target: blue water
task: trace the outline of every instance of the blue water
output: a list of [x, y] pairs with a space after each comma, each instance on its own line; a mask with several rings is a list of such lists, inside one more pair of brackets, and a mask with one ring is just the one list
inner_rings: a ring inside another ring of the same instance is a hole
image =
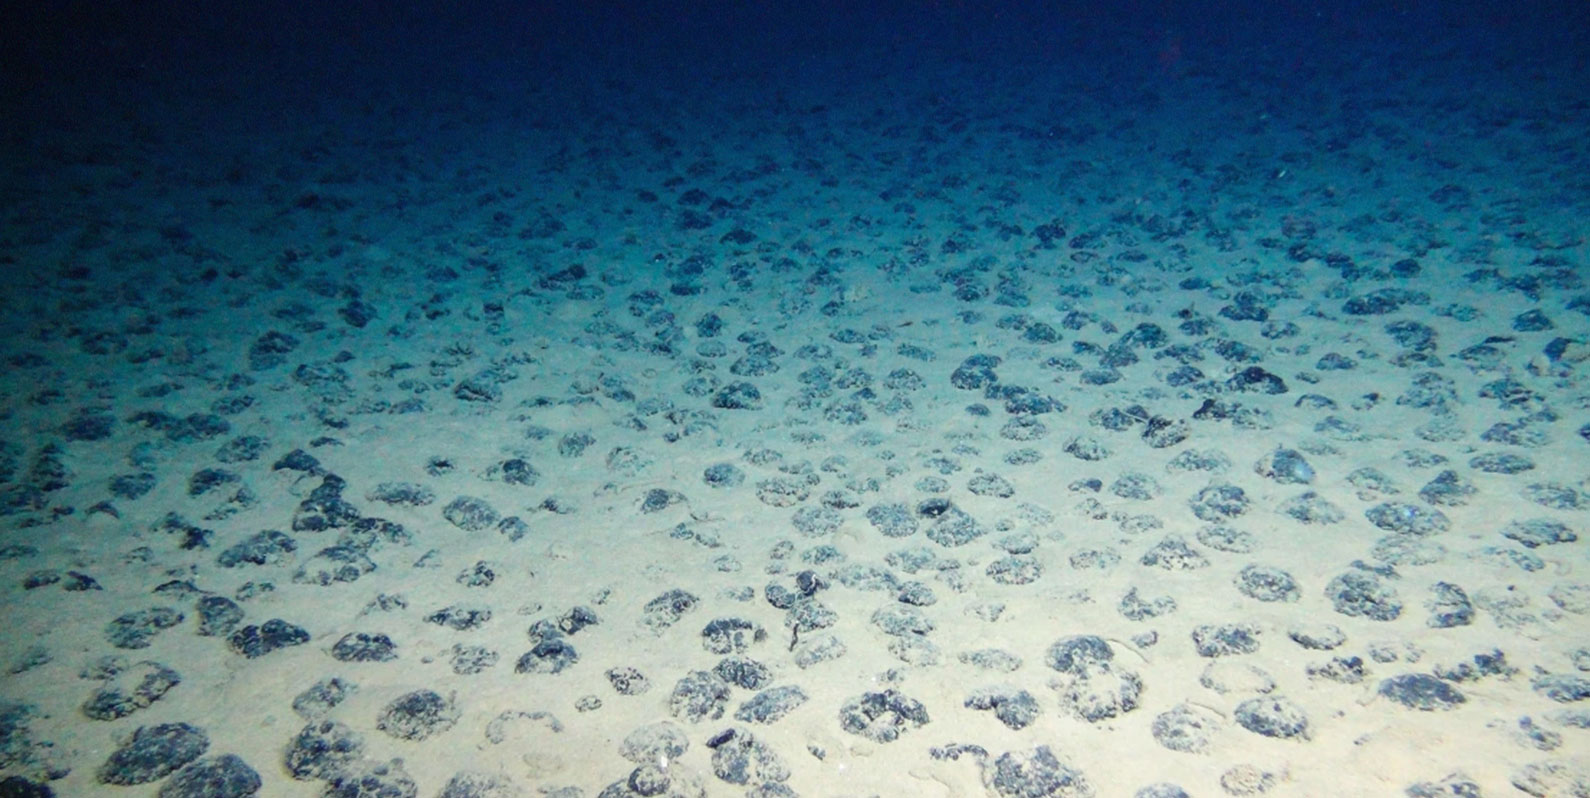
[[[988, 794], [1046, 794], [998, 769], [1048, 744], [1105, 796], [1173, 782], [1200, 796], [1273, 781], [1278, 794], [1367, 794], [1388, 786], [1560, 795], [1585, 774], [1583, 722], [1562, 714], [1585, 666], [1586, 381], [1590, 344], [1590, 5], [1582, 2], [503, 2], [44, 3], [6, 9], [0, 23], [0, 598], [4, 603], [1, 769], [15, 795], [54, 794], [207, 794], [201, 765], [262, 782], [264, 795], [338, 795], [381, 761], [396, 795], [596, 794], [656, 760], [615, 742], [652, 721], [679, 722], [691, 743], [668, 794], [743, 794], [709, 763], [730, 716], [699, 718], [668, 691], [715, 683], [696, 628], [729, 615], [767, 627], [748, 652], [812, 698], [752, 730], [791, 765], [766, 793], [918, 795], [936, 779]], [[1209, 627], [1252, 619], [1269, 637], [1241, 660], [1270, 671], [1312, 721], [1277, 736], [1252, 728], [1252, 687], [1228, 671], [1199, 683]], [[1522, 675], [1494, 667], [1441, 737], [1387, 685], [1378, 704], [1358, 700], [1393, 674], [1434, 671], [1499, 646]], [[294, 780], [280, 763], [298, 733], [329, 718], [371, 740], [357, 767]], [[140, 727], [179, 721], [209, 734], [207, 758], [143, 771], [107, 757]], [[1157, 740], [1150, 723], [1186, 700], [1232, 722], [1201, 758]], [[1145, 688], [1139, 703], [1044, 659], [1055, 639], [1088, 633], [1116, 655], [1092, 681]], [[900, 740], [866, 739], [843, 718], [887, 686], [923, 702], [931, 723], [896, 704]], [[995, 723], [962, 688], [1002, 681], [1040, 693], [1037, 726]], [[106, 717], [103, 691], [160, 670], [183, 672], [149, 701]], [[837, 607], [839, 626], [808, 629], [768, 593], [774, 582]], [[1232, 576], [1255, 563], [1295, 576], [1302, 590], [1239, 595]], [[380, 632], [398, 640], [396, 664], [346, 659], [349, 634]], [[459, 603], [494, 613], [482, 631], [445, 627], [431, 613]], [[423, 687], [442, 703], [412, 731], [392, 714]], [[1343, 626], [1336, 655], [1316, 645], [1286, 619]], [[365, 685], [363, 697], [317, 705], [333, 675]], [[626, 696], [612, 670], [633, 665], [651, 678], [650, 694]], [[481, 730], [508, 708], [524, 737], [507, 746]], [[298, 629], [261, 654], [259, 632], [272, 618]], [[675, 588], [700, 599], [674, 627]]]

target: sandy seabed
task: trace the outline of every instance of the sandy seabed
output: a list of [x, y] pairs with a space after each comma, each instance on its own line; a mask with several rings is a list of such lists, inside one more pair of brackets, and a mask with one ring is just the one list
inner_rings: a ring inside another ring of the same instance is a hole
[[10, 210], [0, 256], [23, 278], [9, 287], [4, 394], [0, 772], [69, 795], [785, 796], [1566, 795], [1590, 795], [1590, 620], [1586, 249], [1584, 109], [1511, 93], [1408, 99], [1403, 86], [1308, 72], [1271, 94], [1178, 73], [1139, 93], [1090, 77], [952, 75], [843, 97], [614, 93], [578, 115], [560, 94], [506, 112], [491, 99], [434, 97], [386, 114], [348, 109], [233, 158], [224, 137], [174, 163], [167, 131], [81, 131], [33, 165], [53, 178]]

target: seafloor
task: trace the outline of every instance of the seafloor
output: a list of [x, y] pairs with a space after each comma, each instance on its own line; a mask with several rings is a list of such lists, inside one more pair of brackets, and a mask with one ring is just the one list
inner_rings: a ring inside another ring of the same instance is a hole
[[527, 85], [464, 84], [416, 96], [347, 89], [254, 106], [248, 90], [113, 103], [91, 123], [42, 123], [29, 154], [6, 163], [0, 537], [0, 772], [5, 796], [805, 796], [1590, 795], [1589, 288], [1586, 283], [1590, 111], [1519, 62], [1474, 69], [1472, 52], [1321, 59], [1281, 43], [1232, 63], [1171, 53], [1132, 75], [991, 61], [912, 70], [812, 57], [788, 74], [703, 74], [693, 86], [563, 72]]

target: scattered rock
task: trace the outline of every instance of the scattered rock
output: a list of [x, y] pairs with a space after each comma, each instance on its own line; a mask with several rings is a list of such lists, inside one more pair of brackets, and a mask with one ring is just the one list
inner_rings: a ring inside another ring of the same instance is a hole
[[[713, 751], [712, 766], [714, 774], [726, 783], [738, 785], [764, 785], [782, 783], [790, 777], [790, 768], [774, 750], [743, 728], [730, 728], [712, 737], [705, 745]], [[753, 794], [778, 795], [776, 792], [761, 793], [753, 790]]]
[[1279, 448], [1270, 452], [1255, 465], [1255, 472], [1264, 477], [1280, 484], [1311, 484], [1315, 478], [1314, 470], [1301, 453], [1293, 449]]
[[234, 601], [222, 596], [205, 596], [199, 599], [196, 608], [199, 618], [199, 635], [223, 637], [230, 635], [246, 614]]
[[1402, 534], [1423, 537], [1447, 531], [1450, 527], [1450, 522], [1446, 515], [1439, 511], [1401, 502], [1384, 502], [1366, 510], [1365, 515], [1371, 522], [1381, 529]]
[[224, 754], [219, 756], [199, 759], [184, 766], [162, 785], [158, 793], [158, 798], [245, 798], [256, 794], [262, 786], [262, 781], [258, 773], [239, 756], [232, 754]]
[[764, 690], [745, 702], [735, 714], [735, 719], [744, 722], [751, 722], [769, 724], [776, 722], [808, 700], [806, 693], [797, 686], [785, 685]]
[[1402, 604], [1393, 588], [1387, 584], [1385, 578], [1371, 572], [1356, 570], [1337, 575], [1326, 587], [1325, 593], [1338, 613], [1352, 617], [1362, 617], [1379, 621], [1392, 621], [1401, 615]]
[[1208, 751], [1215, 737], [1224, 726], [1224, 721], [1214, 711], [1198, 705], [1184, 703], [1155, 717], [1151, 727], [1152, 734], [1158, 743], [1171, 750], [1186, 753], [1204, 753]]
[[97, 772], [99, 783], [125, 786], [148, 783], [163, 778], [200, 757], [209, 746], [208, 737], [200, 728], [185, 723], [170, 723], [149, 727], [140, 727], [115, 750]]
[[1314, 650], [1332, 650], [1342, 645], [1346, 640], [1346, 635], [1343, 630], [1332, 624], [1312, 624], [1304, 626], [1295, 626], [1289, 630], [1288, 635], [1294, 642], [1307, 649]]
[[1426, 606], [1432, 612], [1426, 624], [1433, 628], [1450, 628], [1472, 624], [1475, 614], [1474, 606], [1464, 590], [1458, 585], [1445, 582], [1439, 582], [1431, 586], [1432, 597]]
[[309, 642], [310, 636], [306, 630], [280, 619], [271, 619], [260, 625], [249, 625], [237, 630], [228, 639], [231, 648], [237, 653], [251, 659], [259, 657], [281, 648], [299, 645]]
[[461, 714], [451, 699], [430, 690], [416, 690], [400, 697], [385, 706], [378, 717], [377, 728], [396, 739], [412, 741], [422, 741], [453, 728]]
[[669, 698], [670, 713], [675, 717], [695, 724], [705, 720], [717, 720], [723, 716], [730, 696], [730, 685], [714, 673], [699, 670], [691, 672], [677, 682]]
[[879, 743], [887, 743], [898, 739], [902, 734], [929, 723], [929, 716], [925, 707], [920, 702], [906, 696], [891, 688], [880, 692], [868, 692], [847, 700], [840, 709], [839, 714], [841, 729]]
[[983, 688], [975, 691], [963, 702], [967, 708], [993, 711], [996, 718], [1013, 730], [1019, 730], [1033, 723], [1040, 714], [1040, 707], [1035, 697], [1027, 691], [1005, 686]]
[[982, 767], [982, 779], [986, 788], [1001, 798], [1091, 798], [1097, 793], [1081, 771], [1060, 760], [1048, 746], [1041, 745], [1029, 751], [1017, 751], [1007, 752], [990, 761], [985, 760]]
[[641, 623], [655, 631], [660, 632], [678, 622], [686, 612], [693, 610], [700, 601], [696, 596], [680, 589], [672, 589], [656, 597], [643, 607]]
[[1301, 597], [1301, 592], [1294, 578], [1287, 572], [1278, 568], [1256, 565], [1248, 565], [1241, 570], [1235, 580], [1236, 588], [1245, 595], [1263, 602], [1297, 602]]
[[1267, 737], [1308, 740], [1310, 735], [1309, 719], [1303, 709], [1283, 696], [1270, 695], [1242, 701], [1235, 709], [1234, 716], [1238, 724], [1250, 731]]
[[295, 697], [292, 704], [295, 713], [307, 720], [317, 720], [324, 717], [356, 690], [356, 686], [340, 678], [332, 677], [318, 682]]
[[645, 694], [650, 688], [650, 680], [636, 669], [627, 667], [609, 669], [606, 673], [609, 682], [616, 692], [622, 695], [631, 696]]
[[365, 751], [362, 738], [349, 727], [341, 723], [328, 720], [310, 724], [303, 728], [288, 746], [284, 762], [290, 775], [297, 780], [328, 780], [359, 760]]
[[381, 798], [417, 798], [418, 788], [416, 783], [407, 773], [400, 759], [395, 759], [384, 763], [366, 760], [351, 762], [344, 768], [328, 775], [327, 784], [323, 793], [324, 798], [370, 798], [375, 795]]
[[1169, 571], [1179, 571], [1199, 569], [1210, 566], [1209, 560], [1186, 542], [1182, 537], [1171, 535], [1166, 537], [1147, 551], [1140, 560], [1141, 564], [1160, 568]]
[[723, 659], [714, 667], [713, 673], [732, 685], [750, 690], [759, 690], [768, 684], [772, 679], [771, 671], [760, 662], [745, 657], [731, 656]]
[[1056, 690], [1063, 707], [1078, 717], [1092, 723], [1103, 722], [1139, 708], [1143, 684], [1138, 675], [1106, 662], [1086, 662], [1050, 684]]
[[1201, 625], [1193, 629], [1192, 637], [1197, 653], [1204, 657], [1216, 657], [1252, 653], [1258, 650], [1260, 629], [1254, 624], [1227, 624], [1225, 625]]
[[1242, 515], [1247, 511], [1250, 503], [1244, 491], [1239, 487], [1228, 484], [1217, 484], [1203, 488], [1190, 501], [1191, 509], [1199, 519], [1212, 523], [1224, 522]]
[[217, 557], [217, 561], [222, 567], [233, 568], [244, 564], [263, 565], [281, 565], [291, 560], [291, 554], [297, 550], [297, 543], [289, 536], [277, 530], [264, 530], [222, 551]]
[[106, 626], [105, 635], [108, 641], [114, 646], [125, 649], [139, 649], [148, 647], [153, 636], [162, 630], [170, 628], [182, 622], [185, 617], [183, 613], [167, 607], [157, 607], [123, 614]]
[[1377, 689], [1378, 694], [1410, 708], [1427, 711], [1436, 710], [1449, 710], [1466, 701], [1466, 697], [1448, 683], [1432, 675], [1421, 673], [1395, 675], [1382, 681]]
[[579, 656], [574, 647], [558, 633], [543, 638], [517, 660], [514, 672], [521, 674], [559, 674], [579, 661]]
[[397, 659], [396, 646], [386, 634], [348, 633], [338, 640], [332, 647], [331, 654], [334, 659], [345, 662], [384, 662]]
[[1567, 525], [1550, 519], [1528, 519], [1509, 523], [1502, 531], [1502, 535], [1532, 549], [1546, 545], [1552, 545], [1577, 541], [1579, 537]]
[[1547, 674], [1538, 675], [1531, 680], [1531, 687], [1539, 694], [1559, 703], [1570, 703], [1590, 699], [1590, 678], [1572, 674]]
[[468, 496], [458, 496], [443, 509], [443, 517], [454, 526], [466, 532], [477, 532], [492, 528], [501, 518], [498, 512], [484, 499]]
[[688, 738], [684, 730], [673, 722], [664, 721], [637, 728], [626, 736], [619, 746], [619, 753], [628, 761], [641, 764], [672, 761], [682, 756], [689, 748]]

